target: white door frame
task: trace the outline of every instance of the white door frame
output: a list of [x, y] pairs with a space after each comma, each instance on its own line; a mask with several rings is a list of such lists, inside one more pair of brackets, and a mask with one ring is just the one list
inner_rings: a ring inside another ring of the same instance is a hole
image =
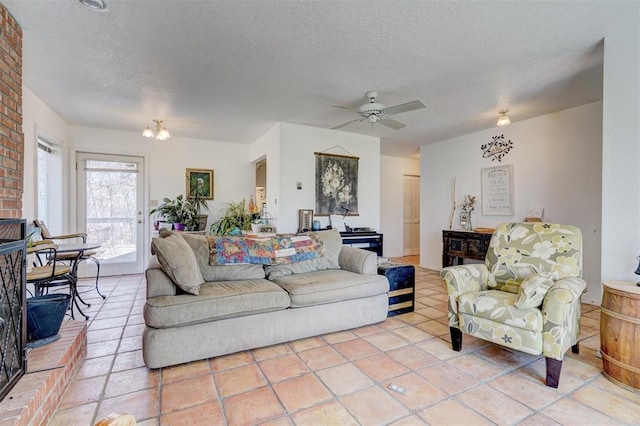
[[[86, 232], [86, 203], [84, 186], [84, 172], [82, 159], [89, 158], [100, 160], [108, 160], [130, 162], [136, 162], [138, 166], [137, 189], [137, 202], [138, 220], [136, 236], [136, 261], [112, 265], [101, 263], [101, 275], [114, 275], [138, 273], [143, 272], [149, 256], [145, 248], [149, 239], [148, 219], [145, 213], [148, 209], [146, 205], [148, 174], [148, 158], [144, 155], [134, 155], [105, 152], [95, 152], [73, 149], [71, 153], [73, 168], [70, 178], [70, 184], [75, 187], [72, 192], [75, 196], [75, 208], [69, 209], [75, 213], [73, 221], [78, 232]], [[84, 274], [84, 270], [79, 270], [80, 277]], [[88, 262], [83, 262], [80, 266], [84, 266]]]

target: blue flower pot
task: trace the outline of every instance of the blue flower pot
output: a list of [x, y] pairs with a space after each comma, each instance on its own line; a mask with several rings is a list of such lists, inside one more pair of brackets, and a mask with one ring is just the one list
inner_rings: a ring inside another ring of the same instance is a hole
[[55, 341], [60, 337], [58, 334], [60, 328], [69, 304], [71, 296], [67, 294], [50, 294], [26, 299], [27, 309], [27, 347], [37, 347]]

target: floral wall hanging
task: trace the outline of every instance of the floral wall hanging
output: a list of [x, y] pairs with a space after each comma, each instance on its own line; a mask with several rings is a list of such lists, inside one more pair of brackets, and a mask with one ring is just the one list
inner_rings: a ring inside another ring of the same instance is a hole
[[315, 187], [316, 195], [316, 204], [315, 215], [330, 215], [334, 214], [345, 215], [358, 215], [358, 198], [357, 194], [358, 182], [358, 167], [359, 157], [330, 154], [319, 152], [315, 153], [316, 177]]

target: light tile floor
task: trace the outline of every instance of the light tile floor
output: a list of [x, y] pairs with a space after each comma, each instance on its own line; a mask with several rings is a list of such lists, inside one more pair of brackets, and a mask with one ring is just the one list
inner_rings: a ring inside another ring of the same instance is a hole
[[[384, 323], [156, 370], [147, 370], [141, 357], [142, 311], [145, 300], [145, 281], [142, 275], [101, 278], [101, 290], [109, 296], [104, 302], [91, 290], [84, 295], [91, 301], [87, 359], [66, 393], [51, 421], [51, 425], [90, 425], [112, 412], [132, 413], [141, 425], [241, 425], [248, 424], [283, 425], [323, 425], [520, 424], [524, 425], [571, 424], [638, 424], [640, 420], [640, 393], [626, 390], [605, 379], [601, 373], [601, 361], [594, 355], [599, 346], [599, 308], [583, 304], [580, 355], [568, 354], [563, 364], [559, 390], [544, 386], [545, 363], [543, 358], [510, 351], [465, 335], [461, 353], [451, 350], [446, 314], [446, 295], [444, 285], [437, 272], [416, 267], [416, 312], [388, 318]], [[395, 259], [405, 263], [417, 264], [417, 257]], [[405, 394], [388, 388], [391, 383], [407, 390]]]

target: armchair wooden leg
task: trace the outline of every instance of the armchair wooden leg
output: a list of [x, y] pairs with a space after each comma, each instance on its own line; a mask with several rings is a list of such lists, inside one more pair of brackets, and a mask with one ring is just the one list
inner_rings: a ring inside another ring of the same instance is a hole
[[572, 349], [572, 353], [577, 354], [579, 354], [579, 342], [578, 342], [574, 345], [573, 345], [571, 349]]
[[562, 360], [558, 360], [551, 358], [546, 358], [546, 385], [553, 388], [558, 388], [562, 364]]
[[462, 331], [459, 329], [454, 327], [450, 327], [450, 332], [452, 344], [452, 349], [455, 351], [461, 351], [462, 337]]

